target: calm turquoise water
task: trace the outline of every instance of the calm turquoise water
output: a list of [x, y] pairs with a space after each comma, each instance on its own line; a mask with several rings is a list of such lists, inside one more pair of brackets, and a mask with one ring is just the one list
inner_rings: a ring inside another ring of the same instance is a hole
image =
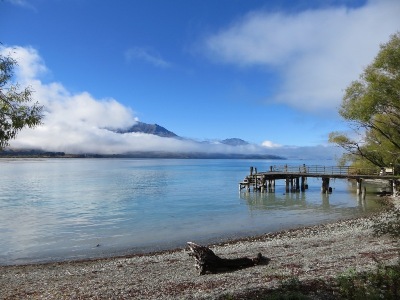
[[[334, 192], [328, 196], [320, 194], [321, 180], [308, 179], [309, 189], [304, 193], [285, 194], [283, 181], [277, 183], [275, 193], [239, 193], [238, 184], [249, 172], [249, 166], [257, 167], [259, 171], [268, 170], [270, 165], [288, 165], [317, 164], [309, 161], [214, 160], [132, 159], [0, 159], [0, 265], [95, 257], [183, 247], [187, 241], [195, 241], [200, 243], [215, 242], [230, 238], [248, 236], [359, 215], [379, 208], [372, 193], [367, 195], [366, 201], [360, 200], [349, 182], [342, 180], [331, 181]], [[335, 165], [332, 160], [318, 164]]]

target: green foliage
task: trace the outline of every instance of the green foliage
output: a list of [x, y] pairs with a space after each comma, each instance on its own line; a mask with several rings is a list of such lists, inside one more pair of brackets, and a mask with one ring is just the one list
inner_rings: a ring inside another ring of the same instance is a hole
[[392, 36], [388, 43], [381, 45], [380, 51], [372, 63], [364, 71], [360, 76], [359, 80], [353, 81], [346, 89], [339, 112], [343, 119], [348, 122], [353, 131], [351, 135], [347, 133], [332, 132], [329, 137], [330, 142], [334, 143], [346, 150], [345, 160], [353, 162], [358, 161], [363, 161], [376, 166], [382, 167], [394, 164], [395, 169], [400, 170], [400, 48], [400, 31]]
[[336, 283], [338, 287], [339, 299], [346, 299], [399, 299], [400, 295], [400, 265], [393, 266], [379, 266], [376, 271], [372, 272], [357, 274], [354, 269], [339, 275], [336, 279]]
[[33, 128], [41, 123], [43, 106], [39, 106], [37, 102], [32, 105], [28, 105], [30, 104], [33, 91], [28, 87], [21, 90], [18, 84], [11, 84], [10, 82], [14, 74], [13, 71], [17, 63], [14, 59], [9, 56], [0, 55], [0, 150], [9, 145], [9, 141], [15, 138], [18, 132], [25, 127]]
[[336, 280], [339, 290], [339, 292], [343, 298], [352, 299], [354, 299], [356, 295], [355, 288], [356, 286], [355, 281], [356, 275], [355, 270], [351, 269], [346, 272], [342, 274], [339, 275]]
[[310, 299], [307, 295], [303, 294], [302, 289], [302, 284], [300, 280], [296, 277], [291, 277], [279, 283], [281, 284], [277, 291], [273, 292], [267, 299], [286, 300], [303, 300]]

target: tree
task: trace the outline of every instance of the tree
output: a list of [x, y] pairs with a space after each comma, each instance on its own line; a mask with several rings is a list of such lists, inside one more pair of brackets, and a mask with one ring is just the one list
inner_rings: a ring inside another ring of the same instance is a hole
[[380, 51], [372, 63], [364, 71], [358, 80], [352, 82], [345, 91], [339, 113], [349, 124], [353, 131], [352, 135], [339, 132], [330, 133], [329, 140], [343, 148], [346, 152], [344, 159], [363, 166], [376, 166], [383, 167], [393, 164], [399, 171], [400, 159], [400, 31], [390, 37], [389, 42], [380, 46]]
[[14, 69], [17, 65], [17, 61], [9, 56], [4, 56], [0, 54], [0, 150], [9, 145], [9, 141], [15, 138], [18, 132], [25, 127], [33, 128], [34, 127], [41, 124], [43, 106], [40, 106], [37, 102], [32, 105], [29, 105], [32, 101], [31, 97], [33, 92], [31, 88], [27, 87], [21, 90], [18, 83], [14, 84], [11, 81], [14, 75]]

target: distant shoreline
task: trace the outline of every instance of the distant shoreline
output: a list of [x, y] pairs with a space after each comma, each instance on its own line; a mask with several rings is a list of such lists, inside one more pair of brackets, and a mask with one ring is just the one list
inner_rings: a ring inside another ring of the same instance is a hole
[[91, 153], [83, 154], [70, 154], [62, 152], [53, 152], [37, 150], [21, 150], [19, 151], [5, 150], [0, 152], [0, 158], [139, 158], [137, 159], [146, 158], [151, 159], [155, 158], [166, 159], [263, 159], [286, 160], [286, 158], [274, 155], [264, 154], [238, 154], [212, 153], [194, 152], [182, 153], [176, 152], [148, 151], [150, 152], [142, 151], [132, 152], [124, 154], [95, 154]]

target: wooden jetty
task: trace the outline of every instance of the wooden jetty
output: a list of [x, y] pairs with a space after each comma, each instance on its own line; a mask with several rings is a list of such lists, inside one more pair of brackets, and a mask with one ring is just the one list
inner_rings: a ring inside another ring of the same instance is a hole
[[269, 171], [258, 172], [256, 167], [250, 167], [250, 174], [246, 176], [244, 180], [239, 183], [239, 191], [245, 188], [248, 192], [252, 186], [253, 191], [259, 191], [263, 192], [267, 191], [272, 192], [275, 190], [275, 180], [285, 180], [286, 192], [304, 192], [308, 187], [307, 178], [311, 177], [320, 178], [322, 179], [321, 193], [331, 193], [332, 189], [329, 185], [331, 179], [342, 179], [355, 180], [357, 183], [357, 195], [365, 191], [362, 186], [363, 180], [370, 179], [374, 179], [387, 180], [392, 188], [392, 193], [395, 194], [398, 189], [400, 177], [393, 175], [393, 169], [387, 168], [382, 170], [374, 169], [363, 169], [346, 166], [321, 166], [317, 165], [309, 166], [304, 165], [298, 166], [291, 166], [286, 165], [282, 166], [270, 166]]

